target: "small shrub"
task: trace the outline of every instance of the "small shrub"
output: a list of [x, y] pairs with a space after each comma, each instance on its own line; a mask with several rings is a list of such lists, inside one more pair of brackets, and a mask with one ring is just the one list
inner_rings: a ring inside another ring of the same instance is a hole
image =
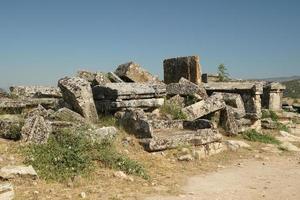
[[102, 126], [115, 126], [116, 124], [116, 118], [112, 116], [101, 116], [98, 121], [98, 124]]
[[25, 123], [21, 122], [18, 124], [14, 124], [9, 127], [9, 130], [5, 131], [0, 130], [0, 137], [7, 139], [10, 139], [16, 141], [21, 139], [21, 129], [24, 124]]
[[271, 144], [277, 144], [277, 146], [281, 142], [274, 137], [270, 135], [266, 135], [259, 133], [255, 130], [252, 129], [252, 130], [247, 131], [242, 134], [244, 135], [242, 135], [244, 139], [251, 141], [264, 143]]
[[92, 160], [88, 153], [90, 146], [86, 139], [81, 135], [76, 135], [69, 132], [65, 131], [58, 134], [50, 137], [47, 144], [40, 144], [42, 145], [32, 144], [26, 147], [25, 148], [25, 164], [29, 164], [33, 166], [37, 171], [39, 176], [47, 180], [63, 181], [69, 178], [88, 172], [92, 164]]
[[289, 132], [289, 128], [285, 125], [281, 123], [277, 122], [277, 129], [282, 131]]
[[270, 113], [269, 110], [262, 110], [262, 119], [269, 118], [270, 117]]
[[96, 144], [95, 149], [94, 147], [95, 152], [94, 153], [95, 159], [101, 161], [102, 164], [106, 167], [123, 171], [128, 174], [131, 174], [139, 176], [145, 179], [148, 179], [149, 177], [146, 172], [143, 166], [141, 165], [136, 161], [132, 160], [126, 156], [123, 155], [117, 152], [112, 142], [110, 141], [104, 141], [101, 143]]
[[176, 120], [177, 119], [187, 119], [187, 118], [186, 114], [182, 112], [181, 107], [176, 104], [168, 102], [169, 101], [165, 101], [165, 102], [161, 108], [160, 107], [160, 112], [163, 114], [168, 114], [172, 116], [172, 118]]
[[23, 152], [25, 155], [25, 163], [33, 166], [37, 171], [40, 177], [46, 180], [63, 181], [82, 174], [88, 174], [94, 167], [97, 162], [100, 162], [103, 166], [124, 171], [125, 173], [140, 176], [146, 179], [148, 178], [146, 171], [139, 163], [117, 152], [116, 148], [114, 146], [112, 141], [104, 141], [100, 143], [94, 143], [84, 135], [84, 130], [79, 129], [73, 132], [69, 129], [67, 129], [58, 134], [50, 136], [47, 144], [33, 144], [26, 146]]
[[278, 120], [278, 116], [275, 112], [270, 110], [270, 117], [273, 121], [277, 122]]

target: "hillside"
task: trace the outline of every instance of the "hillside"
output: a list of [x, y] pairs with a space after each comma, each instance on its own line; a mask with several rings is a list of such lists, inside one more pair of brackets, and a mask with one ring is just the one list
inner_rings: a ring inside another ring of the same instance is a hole
[[300, 98], [300, 79], [296, 80], [294, 80], [282, 82], [282, 85], [283, 83], [286, 87], [286, 90], [284, 92], [284, 97], [299, 98]]

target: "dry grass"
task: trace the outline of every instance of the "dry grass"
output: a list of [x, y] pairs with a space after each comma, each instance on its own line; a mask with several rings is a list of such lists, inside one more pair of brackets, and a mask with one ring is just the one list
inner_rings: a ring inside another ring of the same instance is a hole
[[[125, 133], [121, 132], [117, 139], [116, 146], [117, 150], [121, 153], [127, 154], [131, 158], [136, 160], [144, 166], [148, 172], [151, 178], [147, 180], [133, 175], [134, 180], [133, 182], [122, 180], [113, 176], [114, 170], [106, 168], [97, 167], [92, 176], [86, 177], [77, 177], [64, 183], [47, 182], [42, 180], [31, 180], [17, 179], [12, 181], [15, 187], [16, 195], [16, 200], [31, 199], [49, 199], [53, 200], [74, 199], [80, 199], [80, 193], [84, 191], [87, 195], [87, 199], [122, 199], [135, 200], [158, 193], [163, 195], [172, 194], [181, 194], [181, 185], [183, 185], [186, 178], [197, 174], [206, 173], [218, 170], [218, 166], [225, 166], [240, 162], [237, 160], [252, 158], [257, 149], [261, 148], [264, 144], [252, 142], [249, 142], [253, 148], [251, 149], [242, 149], [237, 152], [231, 152], [227, 151], [216, 155], [204, 160], [189, 162], [179, 162], [174, 155], [178, 153], [176, 149], [163, 152], [151, 153], [145, 152], [136, 139], [130, 136], [132, 140], [126, 145], [122, 144], [123, 139], [129, 136]], [[16, 142], [8, 142], [2, 139], [0, 142], [0, 151], [7, 150], [5, 156], [12, 155], [15, 157], [14, 164], [23, 163], [22, 157], [18, 155], [16, 149], [19, 144]], [[12, 164], [12, 161], [5, 161], [0, 165]]]

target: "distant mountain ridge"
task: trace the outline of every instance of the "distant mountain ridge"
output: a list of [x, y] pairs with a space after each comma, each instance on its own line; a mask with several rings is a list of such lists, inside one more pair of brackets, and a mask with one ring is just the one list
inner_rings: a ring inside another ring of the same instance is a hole
[[284, 82], [296, 80], [300, 80], [300, 75], [298, 76], [282, 77], [276, 77], [268, 78], [258, 79], [261, 80], [275, 82]]

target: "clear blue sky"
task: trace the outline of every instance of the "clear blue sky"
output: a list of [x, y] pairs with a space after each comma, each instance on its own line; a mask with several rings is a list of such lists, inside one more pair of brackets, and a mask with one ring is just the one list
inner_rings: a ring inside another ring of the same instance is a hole
[[211, 73], [215, 72], [218, 64], [225, 63], [228, 67], [230, 73], [235, 77], [246, 78], [300, 75], [300, 0], [294, 0], [166, 0], [94, 0], [0, 0], [0, 87], [16, 84], [30, 84], [55, 85], [60, 77], [73, 74], [79, 69], [85, 69], [103, 71], [112, 71], [118, 65], [131, 60], [138, 62], [148, 70], [163, 77], [162, 63], [163, 59], [172, 57], [190, 55], [197, 55], [201, 56], [202, 71]]

